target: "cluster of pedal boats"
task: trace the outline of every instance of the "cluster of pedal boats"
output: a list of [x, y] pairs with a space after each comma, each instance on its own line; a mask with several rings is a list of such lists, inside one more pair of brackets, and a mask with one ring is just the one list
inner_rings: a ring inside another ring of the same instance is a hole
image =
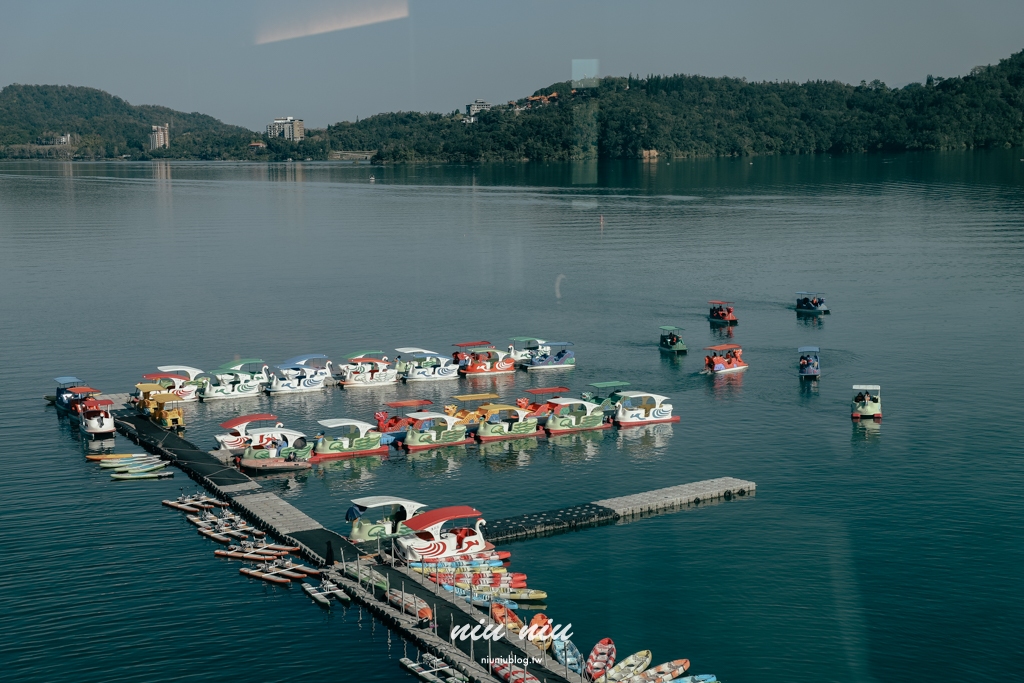
[[252, 471], [281, 471], [304, 468], [321, 461], [386, 453], [392, 447], [415, 451], [474, 443], [608, 429], [614, 426], [623, 429], [653, 424], [678, 422], [669, 396], [627, 389], [629, 382], [611, 381], [590, 384], [594, 391], [583, 392], [580, 398], [564, 396], [572, 390], [564, 386], [529, 388], [513, 403], [496, 402], [501, 396], [495, 393], [462, 394], [451, 397], [456, 403], [445, 404], [441, 410], [431, 410], [432, 400], [418, 399], [388, 402], [385, 409], [374, 413], [374, 423], [350, 418], [320, 419], [321, 430], [314, 436], [284, 426], [272, 412], [245, 415], [220, 423], [225, 433], [215, 435], [216, 448], [237, 457], [240, 466]]

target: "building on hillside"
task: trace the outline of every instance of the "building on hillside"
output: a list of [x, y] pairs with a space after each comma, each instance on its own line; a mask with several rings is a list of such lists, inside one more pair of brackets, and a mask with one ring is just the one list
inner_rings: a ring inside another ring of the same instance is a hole
[[72, 144], [72, 133], [67, 133], [63, 135], [49, 134], [45, 134], [37, 139], [37, 144], [43, 146], [51, 146], [68, 145]]
[[261, 151], [267, 149], [267, 143], [262, 140], [255, 140], [249, 143], [248, 148], [252, 151]]
[[149, 136], [149, 146], [150, 150], [162, 148], [169, 148], [169, 123], [165, 123], [163, 126], [155, 125], [151, 126], [152, 130]]
[[267, 135], [270, 137], [279, 137], [297, 142], [304, 140], [304, 124], [303, 120], [289, 116], [285, 117], [274, 118], [273, 123], [267, 125]]
[[493, 107], [493, 105], [477, 98], [474, 102], [466, 105], [466, 115], [469, 117], [475, 117], [479, 112], [489, 110]]

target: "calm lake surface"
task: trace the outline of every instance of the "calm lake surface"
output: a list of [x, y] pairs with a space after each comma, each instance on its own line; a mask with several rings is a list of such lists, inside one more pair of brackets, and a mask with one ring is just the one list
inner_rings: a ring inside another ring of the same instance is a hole
[[[419, 346], [449, 353], [453, 342], [530, 335], [574, 341], [579, 367], [566, 373], [310, 394], [186, 406], [187, 438], [209, 449], [218, 423], [240, 413], [273, 410], [291, 427], [315, 434], [318, 419], [368, 418], [387, 401], [492, 390], [511, 402], [528, 387], [564, 383], [578, 393], [590, 382], [618, 379], [672, 397], [680, 424], [341, 462], [265, 483], [322, 523], [342, 532], [350, 496], [393, 494], [435, 505], [471, 504], [493, 519], [725, 475], [757, 481], [756, 497], [614, 526], [511, 545], [514, 569], [551, 594], [546, 612], [558, 623], [570, 622], [581, 650], [610, 635], [623, 654], [650, 647], [657, 662], [683, 657], [728, 683], [1018, 678], [1024, 655], [1019, 623], [1024, 600], [1024, 483], [1021, 349], [1024, 266], [1024, 161], [1019, 150], [980, 153], [716, 160], [665, 164], [374, 168], [325, 164], [260, 165], [216, 163], [0, 164], [0, 405], [5, 446], [0, 534], [10, 567], [0, 578], [4, 607], [0, 666], [9, 680], [139, 681], [412, 680], [396, 663], [410, 648], [356, 607], [323, 613], [296, 587], [269, 587], [241, 577], [181, 516], [158, 503], [195, 485], [179, 472], [173, 480], [117, 484], [85, 459], [78, 436], [41, 399], [58, 375], [74, 374], [106, 392], [123, 392], [158, 365], [182, 363], [209, 369], [241, 355], [276, 362], [307, 351], [340, 359], [356, 350]], [[704, 346], [729, 340], [741, 344], [750, 370], [726, 381], [701, 376]], [[882, 385], [883, 424], [850, 424], [853, 383]], [[834, 314], [816, 322], [796, 318], [794, 291], [823, 290]], [[740, 323], [730, 336], [708, 328], [706, 300], [734, 300]], [[795, 377], [798, 345], [820, 345], [823, 378], [812, 388]], [[692, 353], [676, 360], [657, 351], [658, 325], [680, 325]], [[119, 438], [118, 451], [138, 450]]]

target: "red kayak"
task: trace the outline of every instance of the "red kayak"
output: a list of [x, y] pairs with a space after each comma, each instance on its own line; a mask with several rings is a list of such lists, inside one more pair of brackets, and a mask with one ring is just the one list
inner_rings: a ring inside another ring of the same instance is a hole
[[519, 666], [511, 664], [504, 660], [496, 659], [491, 662], [491, 668], [495, 675], [508, 683], [540, 683], [536, 677]]
[[443, 577], [439, 580], [431, 579], [437, 583], [450, 585], [454, 584], [460, 587], [477, 586], [482, 586], [499, 588], [503, 587], [507, 588], [526, 589], [527, 585], [525, 580], [510, 580], [506, 581], [496, 578], [483, 578], [467, 579], [457, 578], [453, 579]]
[[512, 554], [508, 551], [499, 551], [495, 551], [449, 556], [437, 558], [423, 558], [421, 562], [425, 563], [483, 560], [507, 560]]
[[601, 676], [614, 665], [616, 657], [616, 649], [612, 638], [603, 638], [593, 648], [587, 660], [585, 668], [587, 675], [591, 680], [595, 680]]

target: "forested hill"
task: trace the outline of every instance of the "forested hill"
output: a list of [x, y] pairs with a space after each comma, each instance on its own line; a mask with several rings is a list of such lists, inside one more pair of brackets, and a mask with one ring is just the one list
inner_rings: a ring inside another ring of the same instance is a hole
[[[835, 81], [763, 82], [687, 75], [603, 78], [595, 88], [572, 90], [569, 83], [558, 83], [512, 103], [483, 112], [470, 124], [459, 111], [448, 114], [405, 112], [381, 114], [355, 122], [337, 123], [324, 130], [307, 130], [307, 139], [299, 144], [265, 136], [198, 113], [188, 114], [161, 107], [133, 105], [101, 91], [81, 87], [11, 85], [0, 91], [0, 157], [48, 156], [215, 159], [330, 158], [332, 151], [371, 150], [379, 162], [554, 160], [862, 152], [1016, 146], [1024, 144], [1024, 51], [991, 66], [977, 67], [964, 77], [936, 78], [894, 89], [878, 81], [853, 86]], [[148, 151], [150, 125], [171, 123], [171, 149]], [[76, 136], [71, 146], [46, 146], [47, 137], [69, 132]], [[249, 147], [252, 140], [264, 140], [266, 149]]]

